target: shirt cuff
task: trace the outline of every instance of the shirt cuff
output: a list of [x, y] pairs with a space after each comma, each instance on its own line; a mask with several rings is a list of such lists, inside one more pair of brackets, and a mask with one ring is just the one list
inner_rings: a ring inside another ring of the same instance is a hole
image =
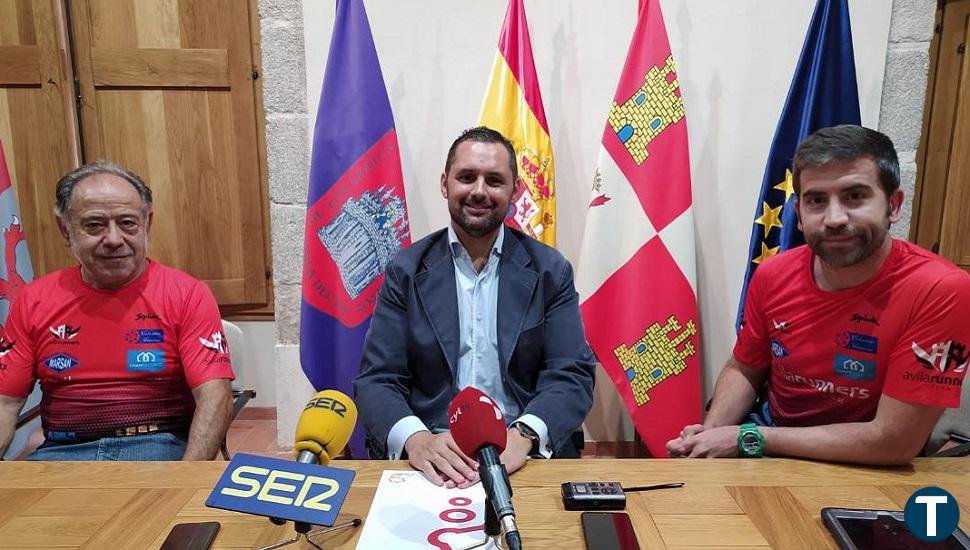
[[551, 458], [553, 451], [551, 447], [547, 425], [544, 421], [535, 415], [531, 414], [525, 414], [517, 419], [515, 422], [521, 422], [533, 429], [539, 437], [539, 441], [538, 450], [540, 455], [544, 458]]
[[405, 443], [410, 436], [420, 431], [428, 431], [428, 429], [417, 416], [412, 415], [404, 417], [397, 421], [390, 430], [387, 439], [387, 447], [388, 459], [393, 460], [397, 460], [401, 459]]

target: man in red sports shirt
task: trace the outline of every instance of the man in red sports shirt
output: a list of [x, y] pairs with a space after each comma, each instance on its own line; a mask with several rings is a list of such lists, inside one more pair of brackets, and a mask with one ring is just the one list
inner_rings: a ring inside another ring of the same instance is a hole
[[231, 414], [231, 366], [218, 308], [209, 288], [189, 275], [147, 259], [146, 252], [153, 216], [151, 191], [138, 176], [113, 164], [99, 163], [80, 167], [64, 176], [57, 185], [55, 211], [61, 232], [80, 265], [51, 273], [28, 284], [12, 305], [6, 325], [5, 348], [0, 359], [0, 457], [11, 442], [17, 416], [36, 379], [43, 390], [41, 413], [46, 442], [27, 458], [41, 460], [200, 460], [213, 459], [226, 432]]
[[819, 130], [800, 145], [793, 160], [798, 223], [808, 243], [767, 260], [755, 273], [748, 290], [743, 324], [731, 358], [718, 378], [710, 411], [701, 425], [686, 425], [680, 436], [667, 443], [671, 457], [755, 457], [767, 454], [866, 464], [907, 464], [919, 453], [945, 408], [959, 406], [960, 390], [970, 356], [970, 276], [951, 263], [908, 242], [888, 237], [889, 226], [899, 220], [903, 194], [899, 189], [898, 158], [889, 137], [867, 128], [846, 125]]

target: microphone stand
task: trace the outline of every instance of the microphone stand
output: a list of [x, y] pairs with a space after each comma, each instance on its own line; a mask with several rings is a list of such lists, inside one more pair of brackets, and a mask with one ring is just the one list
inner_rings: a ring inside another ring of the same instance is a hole
[[494, 547], [500, 550], [504, 550], [502, 543], [502, 530], [501, 525], [495, 513], [494, 507], [488, 497], [486, 497], [485, 506], [484, 539], [471, 545], [465, 547], [459, 550], [472, 550], [480, 548], [486, 548], [490, 542], [493, 543]]
[[[325, 550], [310, 538], [316, 536], [347, 528], [358, 527], [362, 522], [358, 517], [351, 520], [334, 526], [316, 530], [312, 530], [312, 525], [305, 522], [294, 522], [294, 527], [297, 535], [294, 538], [261, 548], [260, 550], [274, 550], [292, 544], [296, 543], [303, 539], [314, 548], [318, 550]], [[271, 522], [280, 525], [284, 524], [286, 520], [280, 520], [277, 518], [271, 518]]]
[[[294, 528], [297, 534], [294, 538], [261, 548], [260, 550], [274, 550], [281, 547], [296, 543], [302, 539], [318, 550], [325, 550], [310, 538], [346, 528], [351, 528], [359, 526], [362, 522], [359, 518], [355, 518], [347, 522], [330, 527], [316, 530], [312, 530], [312, 525], [308, 523], [296, 521], [294, 523]], [[299, 453], [296, 463], [320, 465], [320, 457], [317, 453], [304, 449]], [[270, 518], [271, 522], [278, 525], [283, 525], [286, 521], [279, 518]], [[329, 462], [329, 457], [327, 457], [325, 462]]]

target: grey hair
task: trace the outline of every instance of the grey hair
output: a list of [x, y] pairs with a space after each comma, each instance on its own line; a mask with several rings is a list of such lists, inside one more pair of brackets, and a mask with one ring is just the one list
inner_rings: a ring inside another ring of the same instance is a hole
[[89, 177], [101, 174], [108, 174], [116, 176], [130, 183], [137, 191], [142, 201], [145, 214], [152, 210], [153, 199], [151, 190], [138, 175], [113, 163], [105, 161], [99, 161], [78, 167], [65, 175], [59, 180], [56, 186], [54, 212], [56, 216], [62, 219], [66, 219], [70, 210], [73, 190], [78, 183]]

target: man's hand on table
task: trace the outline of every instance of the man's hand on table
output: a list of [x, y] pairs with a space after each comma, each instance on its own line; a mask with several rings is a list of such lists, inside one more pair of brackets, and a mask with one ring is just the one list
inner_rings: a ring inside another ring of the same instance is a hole
[[424, 473], [428, 480], [436, 485], [451, 488], [467, 488], [478, 481], [477, 464], [474, 460], [464, 455], [455, 442], [449, 432], [434, 434], [428, 431], [419, 431], [409, 437], [404, 446], [410, 465]]
[[740, 456], [737, 446], [737, 440], [739, 432], [739, 426], [731, 425], [705, 429], [701, 424], [687, 425], [682, 432], [680, 437], [670, 440], [667, 444], [669, 456], [673, 458], [688, 457], [727, 458]]

